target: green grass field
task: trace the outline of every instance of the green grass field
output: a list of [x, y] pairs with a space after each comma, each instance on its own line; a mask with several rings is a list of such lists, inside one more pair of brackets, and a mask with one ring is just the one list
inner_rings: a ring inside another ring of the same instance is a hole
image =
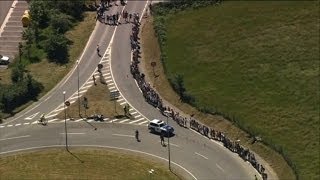
[[282, 1], [278, 2], [268, 1], [264, 2], [260, 1], [254, 2], [242, 1], [244, 2], [225, 2], [220, 6], [213, 6], [195, 10], [187, 10], [170, 17], [166, 24], [167, 30], [167, 46], [164, 50], [169, 57], [165, 63], [167, 77], [172, 77], [176, 74], [182, 74], [184, 78], [186, 89], [196, 98], [198, 107], [210, 107], [236, 117], [241, 125], [261, 136], [264, 140], [277, 146], [281, 146], [284, 152], [296, 166], [299, 178], [306, 179], [319, 179], [319, 54], [319, 3], [315, 1]]
[[[136, 155], [127, 154], [119, 152], [94, 149], [71, 149], [71, 154], [63, 149], [52, 149], [48, 150], [43, 150], [30, 153], [26, 153], [4, 157], [0, 157], [0, 172], [2, 180], [11, 179], [60, 179], [120, 179], [118, 180], [127, 179], [135, 179], [139, 180], [144, 179], [152, 179], [156, 180], [165, 179], [165, 180], [172, 179], [179, 179], [177, 176], [170, 172], [166, 166], [152, 159], [143, 158]], [[151, 176], [148, 171], [153, 168], [155, 170]]]

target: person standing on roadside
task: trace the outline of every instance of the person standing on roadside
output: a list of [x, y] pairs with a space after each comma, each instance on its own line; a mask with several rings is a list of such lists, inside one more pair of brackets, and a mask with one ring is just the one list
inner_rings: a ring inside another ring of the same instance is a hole
[[164, 133], [162, 131], [160, 135], [161, 145], [164, 146], [165, 146], [164, 137]]

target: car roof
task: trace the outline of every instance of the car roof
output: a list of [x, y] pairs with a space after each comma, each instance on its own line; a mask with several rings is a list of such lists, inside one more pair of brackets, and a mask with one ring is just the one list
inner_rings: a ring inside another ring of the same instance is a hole
[[162, 120], [154, 119], [150, 122], [154, 123], [158, 123], [157, 124], [164, 122]]

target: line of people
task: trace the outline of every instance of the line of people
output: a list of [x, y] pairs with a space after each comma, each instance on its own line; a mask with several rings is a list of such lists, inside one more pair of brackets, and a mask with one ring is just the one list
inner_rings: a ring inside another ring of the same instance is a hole
[[175, 121], [182, 127], [188, 128], [188, 123], [190, 128], [195, 130], [205, 136], [214, 140], [222, 142], [224, 146], [233, 152], [238, 153], [240, 157], [246, 161], [250, 162], [253, 167], [261, 174], [264, 180], [268, 179], [267, 178], [264, 166], [258, 163], [253, 153], [249, 149], [245, 148], [239, 144], [240, 143], [236, 141], [232, 141], [222, 132], [216, 131], [213, 129], [201, 124], [191, 117], [190, 119], [187, 118], [180, 115], [179, 112], [175, 112], [172, 108], [164, 106], [162, 100], [156, 91], [152, 88], [150, 84], [145, 81], [145, 75], [139, 71], [139, 66], [140, 50], [138, 32], [139, 34], [139, 23], [134, 21], [132, 29], [132, 33], [130, 37], [130, 40], [132, 52], [132, 62], [130, 66], [130, 70], [133, 77], [137, 82], [138, 85], [141, 90], [146, 101], [150, 104], [156, 108], [158, 108], [163, 115], [170, 117]]

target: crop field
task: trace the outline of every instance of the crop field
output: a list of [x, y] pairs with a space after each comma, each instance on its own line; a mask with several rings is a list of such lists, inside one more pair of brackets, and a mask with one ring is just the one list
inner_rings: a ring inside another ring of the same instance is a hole
[[167, 77], [172, 78], [178, 74], [183, 76], [185, 87], [190, 94], [195, 98], [197, 107], [222, 112], [236, 118], [238, 125], [261, 137], [265, 142], [282, 150], [283, 154], [292, 162], [300, 179], [319, 179], [319, 77], [319, 1], [281, 1], [275, 2], [271, 1], [261, 2], [235, 1], [233, 2], [225, 2], [221, 5], [202, 8], [195, 10], [189, 9], [170, 16], [166, 22], [167, 42], [164, 51], [168, 57], [164, 63]]

